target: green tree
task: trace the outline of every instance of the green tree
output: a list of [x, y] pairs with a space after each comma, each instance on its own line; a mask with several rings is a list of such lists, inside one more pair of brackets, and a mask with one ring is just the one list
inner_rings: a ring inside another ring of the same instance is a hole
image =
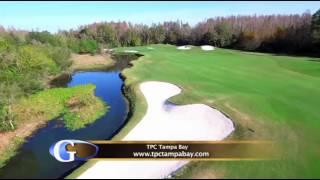
[[23, 93], [21, 89], [16, 83], [8, 84], [10, 83], [4, 83], [0, 84], [0, 122], [1, 120], [0, 126], [0, 130], [5, 131], [10, 130], [14, 130], [15, 128], [15, 117], [14, 113], [12, 109], [13, 104], [17, 101], [17, 99], [23, 95]]
[[76, 53], [80, 53], [80, 40], [74, 37], [68, 37], [66, 41], [67, 43], [67, 47], [72, 50], [72, 51]]
[[230, 25], [226, 23], [220, 23], [216, 25], [215, 29], [218, 34], [218, 46], [222, 47], [229, 46], [232, 42], [232, 31]]
[[18, 49], [19, 56], [16, 58], [18, 58], [17, 63], [17, 67], [21, 73], [25, 73], [29, 71], [37, 72], [40, 76], [47, 72], [49, 75], [53, 75], [58, 73], [59, 69], [57, 65], [54, 61], [54, 60], [50, 58], [48, 54], [44, 51], [43, 47], [34, 46], [30, 45], [26, 45], [28, 46], [23, 46]]
[[4, 53], [3, 52], [8, 50], [9, 48], [9, 44], [6, 39], [5, 39], [1, 37], [0, 38], [0, 53]]
[[151, 33], [151, 37], [152, 41], [151, 39], [152, 42], [157, 44], [159, 43], [163, 43], [166, 37], [165, 28], [164, 30], [163, 26], [159, 25], [153, 25], [150, 29]]
[[318, 44], [319, 46], [320, 42], [320, 8], [316, 13], [312, 15], [312, 26], [311, 24], [312, 37], [313, 43]]
[[107, 24], [102, 24], [104, 25], [99, 25], [97, 28], [97, 40], [99, 43], [103, 43], [108, 45], [110, 47], [117, 47], [119, 43], [117, 41], [117, 34], [115, 30], [112, 26]]
[[151, 44], [153, 43], [151, 37], [151, 32], [148, 27], [149, 26], [143, 26], [141, 30], [140, 37], [141, 35], [141, 43], [144, 45]]
[[27, 39], [28, 42], [31, 43], [34, 41], [39, 42], [43, 44], [49, 44], [55, 46], [60, 46], [61, 43], [60, 42], [58, 38], [47, 31], [42, 31], [44, 32], [29, 32], [26, 39]]
[[127, 45], [132, 46], [140, 46], [141, 44], [141, 40], [139, 35], [136, 31], [132, 30], [129, 30], [128, 32], [129, 44]]
[[97, 42], [94, 40], [88, 39], [88, 40], [86, 39], [84, 40], [80, 40], [79, 48], [79, 52], [82, 53], [86, 53], [95, 54], [98, 50], [99, 47]]
[[66, 70], [70, 67], [72, 63], [70, 59], [71, 53], [69, 49], [68, 48], [58, 47], [54, 47], [46, 46], [45, 50], [46, 50], [48, 55], [56, 64], [62, 71]]
[[203, 36], [201, 40], [201, 44], [206, 44], [210, 45], [217, 46], [218, 42], [218, 35], [216, 31], [212, 28], [207, 31], [209, 32], [206, 32]]

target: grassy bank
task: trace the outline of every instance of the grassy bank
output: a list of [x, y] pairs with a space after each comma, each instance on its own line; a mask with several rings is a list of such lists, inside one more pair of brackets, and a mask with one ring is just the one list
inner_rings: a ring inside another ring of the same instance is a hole
[[38, 127], [43, 125], [48, 121], [54, 118], [56, 118], [62, 115], [62, 118], [66, 127], [71, 130], [76, 130], [82, 128], [91, 123], [106, 113], [107, 109], [106, 104], [94, 95], [95, 85], [84, 85], [82, 86], [77, 86], [70, 88], [55, 88], [43, 91], [42, 91], [27, 98], [21, 99], [18, 103], [14, 105], [13, 110], [16, 117], [16, 121], [17, 127], [15, 131], [9, 132], [1, 133], [1, 140], [2, 144], [0, 150], [1, 157], [0, 161], [0, 165], [4, 165], [6, 160], [13, 156], [19, 145], [23, 143], [23, 139], [32, 134]]
[[84, 86], [77, 86], [70, 88], [55, 88], [43, 91], [36, 94], [20, 101], [17, 105], [14, 106], [14, 110], [18, 120], [17, 121], [18, 123], [22, 123], [26, 121], [30, 121], [25, 117], [33, 117], [34, 120], [39, 119], [52, 119], [62, 114], [65, 125], [68, 129], [72, 130], [76, 130], [82, 128], [86, 125], [91, 123], [101, 116], [106, 113], [106, 108], [103, 101], [98, 98], [94, 96], [95, 85], [86, 85]]

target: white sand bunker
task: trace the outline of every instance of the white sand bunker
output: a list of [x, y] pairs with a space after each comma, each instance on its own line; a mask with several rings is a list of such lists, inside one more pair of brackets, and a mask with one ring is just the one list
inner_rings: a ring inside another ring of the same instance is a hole
[[208, 45], [205, 45], [201, 46], [201, 49], [205, 51], [211, 51], [215, 49], [213, 46]]
[[177, 47], [177, 49], [182, 50], [190, 50], [191, 48], [191, 46], [188, 46], [184, 45], [186, 46], [181, 46]]
[[[180, 93], [182, 89], [172, 84], [163, 82], [149, 81], [141, 84], [140, 88], [147, 101], [148, 107], [146, 114], [140, 122], [130, 132], [123, 140], [201, 140], [221, 140], [225, 138], [234, 130], [234, 126], [231, 120], [229, 119], [220, 112], [208, 106], [201, 104], [179, 105], [175, 105], [167, 101], [167, 99]], [[165, 178], [172, 173], [188, 163], [188, 161], [100, 161], [83, 173], [79, 178], [157, 178]]]
[[130, 53], [138, 53], [138, 51], [134, 50], [126, 50], [123, 52]]
[[106, 48], [102, 50], [105, 52], [112, 52], [113, 50], [114, 49], [110, 49]]
[[181, 89], [173, 84], [162, 82], [149, 81], [141, 84], [140, 88], [146, 99], [148, 104], [147, 113], [137, 126], [123, 139], [126, 140], [221, 140], [228, 136], [234, 129], [232, 121], [225, 116], [220, 112], [204, 104], [176, 105], [168, 102], [167, 99], [180, 93]]

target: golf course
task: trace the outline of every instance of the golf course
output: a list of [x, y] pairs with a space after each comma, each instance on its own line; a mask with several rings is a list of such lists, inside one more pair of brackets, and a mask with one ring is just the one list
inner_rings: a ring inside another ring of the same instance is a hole
[[320, 1], [281, 1], [275, 2], [198, 1], [160, 2], [156, 1], [126, 2], [25, 2], [0, 2], [0, 124], [0, 179], [222, 179], [309, 179], [320, 178]]
[[114, 139], [119, 140], [125, 137], [140, 121], [146, 113], [147, 105], [138, 85], [145, 81], [162, 81], [178, 85], [182, 89], [182, 93], [169, 99], [172, 103], [181, 104], [202, 103], [217, 109], [230, 117], [235, 125], [235, 131], [225, 140], [271, 140], [281, 147], [279, 151], [281, 159], [274, 161], [256, 161], [214, 162], [206, 161], [190, 163], [175, 174], [177, 178], [205, 177], [236, 178], [256, 178], [306, 177], [310, 178], [319, 176], [318, 169], [320, 162], [315, 160], [320, 158], [319, 149], [320, 140], [318, 132], [320, 128], [319, 123], [320, 115], [319, 111], [320, 101], [320, 64], [318, 58], [298, 57], [271, 54], [255, 53], [218, 48], [212, 51], [204, 51], [200, 47], [194, 46], [188, 50], [179, 50], [175, 45], [156, 45], [116, 49], [116, 51], [133, 50], [145, 55], [133, 62], [133, 67], [125, 69], [122, 73], [126, 78], [125, 84], [131, 93], [131, 100], [133, 104], [133, 115], [126, 125]]

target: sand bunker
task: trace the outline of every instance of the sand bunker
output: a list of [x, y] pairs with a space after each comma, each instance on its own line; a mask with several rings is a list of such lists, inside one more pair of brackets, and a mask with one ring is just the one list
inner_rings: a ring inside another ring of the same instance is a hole
[[182, 50], [190, 50], [191, 48], [191, 46], [180, 46], [178, 47], [177, 48], [177, 49]]
[[213, 46], [208, 45], [205, 45], [201, 46], [201, 49], [205, 51], [211, 51], [215, 49]]
[[[234, 129], [233, 122], [217, 110], [203, 104], [175, 105], [167, 101], [167, 99], [180, 93], [182, 89], [172, 84], [163, 82], [149, 81], [141, 84], [140, 88], [146, 99], [148, 106], [146, 114], [140, 122], [129, 133], [123, 140], [201, 140], [221, 140], [227, 137]], [[172, 173], [188, 163], [188, 161], [100, 161], [84, 172], [79, 178], [165, 178]]]
[[[233, 130], [233, 123], [219, 111], [203, 104], [194, 104], [179, 106], [180, 105], [175, 105], [167, 101], [167, 99], [180, 93], [181, 89], [173, 84], [162, 82], [149, 81], [141, 84], [140, 88], [146, 99], [148, 104], [147, 113], [137, 126], [123, 139], [126, 140], [220, 140], [226, 138]], [[165, 129], [165, 133], [163, 133]]]
[[126, 50], [123, 52], [130, 53], [138, 53], [138, 51], [134, 50]]
[[106, 48], [102, 50], [105, 52], [112, 52], [113, 50], [114, 49], [110, 49]]

